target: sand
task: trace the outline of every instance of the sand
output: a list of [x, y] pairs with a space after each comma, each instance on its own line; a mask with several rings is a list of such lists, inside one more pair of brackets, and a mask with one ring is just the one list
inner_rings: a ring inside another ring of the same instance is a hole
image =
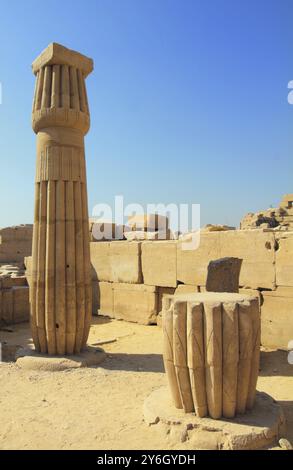
[[[0, 367], [0, 415], [1, 419], [0, 436], [0, 449], [171, 449], [177, 449], [168, 442], [168, 436], [163, 435], [159, 425], [150, 427], [144, 424], [142, 410], [144, 399], [155, 389], [166, 384], [162, 358], [162, 332], [158, 326], [143, 326], [121, 321], [111, 320], [105, 317], [95, 317], [91, 328], [89, 342], [104, 348], [107, 353], [107, 359], [97, 368], [84, 368], [58, 372], [44, 372], [24, 370], [19, 369], [14, 362], [1, 362]], [[282, 404], [287, 421], [287, 439], [293, 443], [293, 366], [288, 364], [286, 352], [263, 350], [261, 356], [261, 370], [257, 388], [271, 395]], [[0, 341], [11, 345], [11, 358], [16, 345], [25, 346], [31, 342], [28, 324], [21, 324], [13, 327], [13, 332], [0, 331]]]

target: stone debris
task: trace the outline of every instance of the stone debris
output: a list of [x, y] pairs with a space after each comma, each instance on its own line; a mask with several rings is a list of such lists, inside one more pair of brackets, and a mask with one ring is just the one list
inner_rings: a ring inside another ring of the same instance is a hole
[[240, 224], [240, 228], [243, 230], [252, 229], [274, 229], [293, 230], [293, 194], [287, 194], [283, 196], [283, 197], [279, 207], [277, 208], [272, 208], [262, 211], [254, 213], [249, 213], [245, 215]]

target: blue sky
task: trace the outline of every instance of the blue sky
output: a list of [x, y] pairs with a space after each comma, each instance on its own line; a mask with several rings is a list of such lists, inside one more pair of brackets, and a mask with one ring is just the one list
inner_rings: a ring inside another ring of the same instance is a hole
[[33, 188], [35, 165], [35, 136], [31, 128], [31, 108], [34, 80], [30, 65], [39, 53], [53, 40], [93, 57], [96, 70], [86, 79], [91, 113], [91, 129], [86, 138], [89, 208], [100, 202], [113, 204], [115, 195], [123, 195], [126, 203], [201, 203], [201, 223], [218, 223], [237, 224], [245, 213], [277, 205], [283, 193], [293, 192], [293, 106], [287, 103], [287, 83], [293, 79], [293, 0], [97, 0], [40, 2], [35, 0], [19, 1], [11, 0], [1, 4], [0, 53], [0, 78], [3, 100], [0, 106], [1, 159], [0, 186], [0, 226], [32, 222], [34, 197]]

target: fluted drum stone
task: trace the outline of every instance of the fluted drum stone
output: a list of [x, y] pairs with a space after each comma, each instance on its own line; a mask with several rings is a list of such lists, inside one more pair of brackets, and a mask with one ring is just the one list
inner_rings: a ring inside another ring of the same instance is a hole
[[35, 348], [38, 352], [61, 356], [78, 353], [85, 347], [88, 337], [92, 310], [91, 303], [91, 277], [89, 247], [87, 192], [84, 147], [84, 136], [89, 129], [90, 119], [85, 84], [86, 77], [93, 69], [93, 60], [69, 49], [54, 43], [49, 45], [33, 63], [33, 71], [36, 76], [36, 83], [32, 114], [32, 125], [37, 137], [37, 151], [35, 193], [35, 209], [32, 258], [32, 277], [30, 297], [31, 309], [31, 326]]
[[209, 416], [214, 419], [227, 418], [234, 418], [236, 414], [242, 414], [253, 407], [256, 393], [256, 386], [259, 368], [260, 344], [260, 316], [259, 303], [257, 298], [235, 293], [208, 293], [181, 294], [166, 297], [163, 306], [164, 362], [167, 374], [169, 386], [176, 408], [182, 408], [186, 413], [195, 411], [198, 417]]

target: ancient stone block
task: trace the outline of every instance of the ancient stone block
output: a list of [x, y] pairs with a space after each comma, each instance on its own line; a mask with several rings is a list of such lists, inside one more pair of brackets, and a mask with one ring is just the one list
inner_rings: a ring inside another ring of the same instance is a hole
[[158, 311], [158, 292], [156, 287], [147, 285], [115, 283], [114, 286], [114, 314], [115, 318], [147, 325], [148, 324], [156, 324], [156, 319]]
[[276, 253], [276, 282], [278, 286], [293, 286], [293, 236], [284, 238], [278, 240], [279, 247]]
[[111, 317], [112, 319], [114, 316], [114, 288], [115, 284], [107, 282], [99, 282], [97, 286], [98, 291], [99, 303], [99, 314]]
[[132, 283], [142, 283], [141, 256], [141, 242], [115, 241], [110, 243], [110, 254], [111, 276], [110, 280], [113, 282]]
[[13, 323], [17, 323], [27, 321], [29, 320], [29, 313], [30, 309], [29, 298], [29, 287], [25, 286], [21, 286], [12, 288], [13, 294]]
[[263, 304], [261, 308], [261, 323], [262, 321], [261, 330], [261, 337], [262, 345], [266, 347], [282, 349], [287, 350], [289, 341], [293, 340], [293, 288], [287, 287], [279, 287], [274, 291], [262, 291], [263, 299]]
[[210, 261], [221, 257], [220, 248], [220, 234], [226, 234], [235, 233], [235, 231], [227, 232], [201, 232], [200, 237], [200, 243], [197, 249], [184, 250], [184, 242], [179, 241], [177, 247], [177, 280], [185, 284], [194, 285], [205, 285], [207, 277], [207, 269]]
[[240, 273], [240, 286], [254, 289], [259, 288], [264, 288], [275, 289], [275, 238], [273, 233], [269, 232], [265, 232], [258, 230], [238, 230], [236, 231], [219, 232], [220, 248], [220, 257], [236, 257], [243, 260]]
[[165, 287], [177, 287], [177, 241], [157, 241], [156, 243], [152, 242], [143, 242], [142, 247], [142, 266], [144, 284]]
[[110, 242], [90, 242], [90, 259], [93, 270], [92, 273], [94, 278], [100, 281], [112, 281], [112, 273], [110, 259]]
[[208, 273], [207, 277], [206, 290], [210, 292], [233, 292], [237, 293], [239, 289], [239, 278], [242, 261], [239, 258], [228, 257], [210, 261], [208, 267]]

